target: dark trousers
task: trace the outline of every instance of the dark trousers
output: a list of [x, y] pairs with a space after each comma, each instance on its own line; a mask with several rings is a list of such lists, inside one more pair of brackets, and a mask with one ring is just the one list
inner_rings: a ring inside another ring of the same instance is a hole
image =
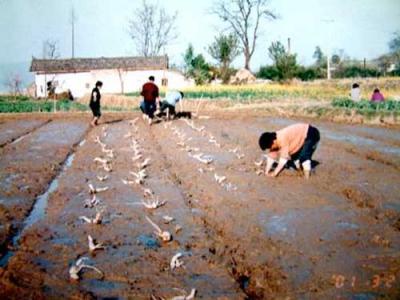
[[99, 118], [101, 116], [100, 105], [91, 104], [89, 105], [91, 110], [94, 117], [98, 117]]
[[144, 110], [145, 114], [147, 114], [152, 120], [154, 117], [154, 113], [156, 110], [156, 101], [144, 101]]
[[167, 109], [169, 109], [169, 114], [175, 116], [176, 114], [175, 107], [167, 102], [168, 101], [164, 101], [161, 103], [160, 110], [161, 114], [163, 112]]
[[316, 149], [319, 141], [320, 141], [320, 134], [318, 129], [310, 125], [307, 134], [303, 147], [295, 154], [291, 156], [293, 161], [298, 160], [300, 160], [300, 163], [303, 163], [304, 161], [311, 160], [312, 156]]

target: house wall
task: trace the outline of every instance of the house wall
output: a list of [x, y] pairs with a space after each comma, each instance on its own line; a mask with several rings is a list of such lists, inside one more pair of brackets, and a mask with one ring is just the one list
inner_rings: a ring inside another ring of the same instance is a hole
[[[73, 73], [51, 74], [36, 74], [35, 79], [37, 97], [46, 97], [47, 93], [47, 82], [52, 81], [56, 87], [56, 93], [60, 93], [66, 91], [70, 89], [75, 98], [85, 94], [89, 90], [90, 86], [90, 72], [83, 72], [81, 73]], [[86, 88], [86, 83], [89, 82], [89, 88]]]
[[193, 82], [188, 80], [179, 72], [168, 70], [128, 71], [108, 70], [95, 70], [90, 72], [51, 74], [36, 74], [35, 81], [37, 89], [37, 97], [46, 97], [46, 82], [53, 81], [56, 86], [56, 93], [60, 93], [70, 89], [74, 97], [81, 97], [86, 94], [90, 93], [97, 80], [103, 81], [102, 93], [122, 93], [121, 79], [123, 83], [123, 93], [139, 92], [144, 83], [148, 81], [148, 77], [152, 75], [155, 77], [155, 83], [161, 88], [163, 78], [167, 79], [167, 89], [181, 89], [193, 85]]

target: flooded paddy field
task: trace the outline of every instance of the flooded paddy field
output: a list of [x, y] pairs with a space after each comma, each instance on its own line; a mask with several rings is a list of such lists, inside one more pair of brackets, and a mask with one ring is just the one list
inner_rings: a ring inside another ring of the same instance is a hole
[[[86, 116], [39, 117], [35, 116], [0, 120], [0, 268], [0, 299], [61, 299], [167, 299], [194, 294], [196, 299], [398, 299], [400, 291], [400, 129], [319, 122], [312, 123], [321, 131], [321, 141], [314, 157], [316, 168], [310, 179], [305, 181], [295, 170], [287, 169], [276, 179], [257, 174], [259, 168], [255, 163], [263, 156], [258, 147], [258, 137], [264, 131], [277, 129], [298, 121], [289, 119], [217, 113], [207, 119], [177, 120], [155, 124], [150, 127], [136, 114], [109, 117], [98, 127], [92, 129]], [[95, 239], [91, 246], [97, 250], [89, 250], [88, 239]], [[164, 241], [166, 231], [170, 236]]]

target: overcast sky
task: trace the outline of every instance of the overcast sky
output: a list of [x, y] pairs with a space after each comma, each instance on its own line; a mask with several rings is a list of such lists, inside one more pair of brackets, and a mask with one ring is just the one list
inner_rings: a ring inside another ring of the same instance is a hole
[[[75, 57], [120, 56], [135, 55], [135, 48], [128, 34], [128, 21], [143, 1], [123, 0], [0, 0], [0, 33], [1, 37], [0, 58], [0, 65], [28, 63], [32, 56], [42, 57], [43, 40], [49, 39], [58, 40], [62, 57], [71, 57], [71, 36], [70, 11], [73, 6], [77, 15]], [[342, 48], [348, 56], [359, 59], [376, 57], [388, 51], [388, 43], [395, 31], [400, 31], [400, 0], [270, 0], [270, 7], [279, 17], [277, 21], [264, 22], [261, 29], [263, 34], [258, 41], [258, 46], [251, 64], [252, 70], [257, 71], [259, 66], [269, 63], [267, 49], [271, 42], [279, 40], [286, 44], [289, 36], [292, 43], [292, 51], [298, 53], [298, 61], [303, 64], [311, 64], [313, 60], [312, 55], [316, 46], [320, 45], [324, 52], [328, 49], [332, 52]], [[193, 44], [196, 52], [206, 53], [206, 47], [213, 41], [214, 37], [223, 26], [216, 17], [207, 13], [215, 0], [158, 0], [170, 12], [178, 11], [178, 16], [176, 21], [179, 37], [167, 50], [172, 62], [179, 65], [182, 63], [182, 55], [189, 43]], [[237, 59], [235, 65], [239, 67], [243, 65], [243, 59]]]

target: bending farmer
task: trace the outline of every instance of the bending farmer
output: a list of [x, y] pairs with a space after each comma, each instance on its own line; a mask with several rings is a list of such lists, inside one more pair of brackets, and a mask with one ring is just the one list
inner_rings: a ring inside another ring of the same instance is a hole
[[[294, 164], [298, 170], [303, 169], [305, 178], [309, 178], [311, 170], [311, 159], [314, 152], [320, 139], [320, 134], [318, 129], [308, 124], [298, 123], [274, 132], [266, 132], [261, 135], [259, 139], [259, 146], [263, 151], [269, 148], [269, 152], [267, 156], [267, 162], [265, 172], [266, 175], [276, 177], [282, 170], [289, 160], [293, 160]], [[276, 161], [278, 164], [274, 171], [271, 170]]]
[[167, 119], [169, 119], [171, 114], [174, 118], [176, 114], [176, 104], [179, 103], [179, 109], [181, 113], [183, 111], [183, 107], [182, 103], [183, 101], [184, 93], [180, 91], [170, 91], [166, 93], [166, 98], [161, 102], [160, 107], [160, 111], [161, 115], [166, 109], [167, 111]]

